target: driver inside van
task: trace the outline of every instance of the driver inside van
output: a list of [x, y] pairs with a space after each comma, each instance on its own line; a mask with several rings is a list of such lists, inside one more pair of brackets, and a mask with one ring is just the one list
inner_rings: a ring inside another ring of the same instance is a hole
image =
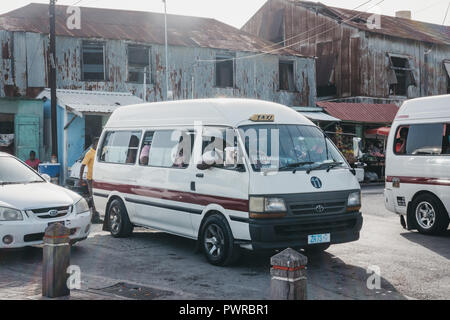
[[407, 127], [402, 127], [400, 130], [399, 134], [399, 138], [396, 139], [395, 150], [396, 153], [399, 154], [406, 154], [406, 145], [409, 128]]
[[445, 124], [444, 126], [445, 133], [443, 139], [442, 150], [442, 154], [450, 154], [450, 124]]

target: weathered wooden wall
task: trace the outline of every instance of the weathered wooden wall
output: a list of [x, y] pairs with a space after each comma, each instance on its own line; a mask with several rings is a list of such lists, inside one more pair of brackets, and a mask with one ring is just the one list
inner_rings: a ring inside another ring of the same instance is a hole
[[[175, 99], [204, 98], [221, 96], [255, 98], [278, 102], [286, 105], [311, 106], [315, 104], [316, 95], [315, 82], [315, 59], [293, 56], [261, 55], [247, 59], [239, 59], [251, 53], [233, 52], [236, 57], [235, 88], [215, 88], [215, 62], [202, 62], [197, 60], [215, 60], [216, 54], [224, 51], [209, 48], [169, 46], [170, 85]], [[44, 34], [0, 31], [0, 39], [3, 53], [0, 65], [0, 96], [23, 95], [32, 96], [48, 85], [48, 36]], [[127, 58], [126, 49], [129, 41], [97, 39], [105, 42], [105, 61], [107, 81], [82, 81], [81, 68], [81, 52], [82, 40], [94, 40], [68, 37], [57, 37], [56, 45], [57, 57], [57, 87], [64, 89], [99, 90], [126, 92], [131, 92], [137, 96], [143, 97], [143, 84], [127, 83]], [[148, 101], [160, 101], [166, 99], [165, 76], [165, 55], [164, 46], [148, 44], [152, 47], [150, 56], [153, 82], [146, 86], [146, 96]], [[278, 91], [278, 62], [280, 58], [295, 61], [295, 80], [297, 92]]]
[[[435, 45], [424, 42], [377, 34], [339, 23], [334, 19], [290, 2], [283, 0], [270, 0], [246, 23], [242, 29], [252, 34], [267, 38], [267, 25], [276, 27], [279, 19], [278, 14], [280, 10], [284, 11], [282, 31], [285, 44], [305, 55], [312, 56], [321, 56], [324, 43], [331, 42], [331, 49], [328, 53], [336, 56], [334, 79], [337, 91], [336, 97], [343, 98], [361, 96], [379, 98], [394, 98], [389, 95], [388, 73], [389, 69], [389, 60], [387, 53], [401, 54], [410, 56], [414, 62], [414, 73], [417, 83], [416, 87], [410, 86], [408, 93], [408, 98], [431, 95], [446, 94], [448, 78], [443, 64], [443, 59], [450, 59], [450, 46], [440, 45]], [[429, 48], [433, 48], [429, 54], [425, 54]]]

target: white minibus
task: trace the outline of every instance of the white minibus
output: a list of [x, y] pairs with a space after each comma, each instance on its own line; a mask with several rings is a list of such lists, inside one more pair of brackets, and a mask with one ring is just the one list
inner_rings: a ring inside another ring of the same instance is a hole
[[326, 134], [309, 120], [289, 107], [265, 101], [241, 99], [204, 99], [143, 104], [118, 108], [112, 115], [102, 133], [94, 166], [94, 200], [97, 209], [105, 215], [104, 226], [115, 237], [128, 237], [135, 226], [152, 228], [196, 240], [209, 262], [216, 265], [227, 265], [235, 260], [241, 248], [253, 250], [272, 250], [290, 247], [318, 251], [327, 249], [330, 245], [358, 240], [362, 224], [360, 187], [353, 170]]
[[450, 204], [450, 95], [414, 99], [404, 102], [394, 120], [388, 139], [386, 153], [386, 173], [385, 204], [387, 209], [400, 215], [400, 221], [403, 227], [409, 230], [416, 230], [425, 234], [438, 234], [447, 230], [449, 222]]

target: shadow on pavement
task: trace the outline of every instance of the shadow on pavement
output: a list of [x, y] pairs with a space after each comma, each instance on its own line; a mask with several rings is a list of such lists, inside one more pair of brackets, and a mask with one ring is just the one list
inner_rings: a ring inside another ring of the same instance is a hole
[[424, 247], [438, 254], [447, 259], [450, 259], [450, 230], [448, 230], [443, 234], [438, 236], [426, 235], [422, 234], [418, 232], [409, 232], [411, 231], [401, 233], [401, 236], [408, 240]]

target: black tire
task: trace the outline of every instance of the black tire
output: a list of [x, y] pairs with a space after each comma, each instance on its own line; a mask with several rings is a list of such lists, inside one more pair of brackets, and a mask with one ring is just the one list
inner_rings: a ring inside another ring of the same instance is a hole
[[330, 244], [314, 244], [316, 245], [311, 245], [305, 248], [305, 252], [307, 253], [314, 254], [318, 254], [323, 252], [327, 250], [330, 246]]
[[199, 239], [201, 248], [204, 253], [206, 258], [211, 265], [222, 266], [227, 266], [236, 262], [240, 255], [240, 247], [235, 245], [234, 244], [234, 239], [230, 228], [226, 219], [221, 215], [215, 214], [208, 217], [202, 227]]
[[435, 235], [440, 234], [446, 231], [448, 227], [449, 223], [449, 218], [447, 213], [441, 202], [434, 196], [430, 194], [424, 194], [419, 196], [412, 202], [411, 209], [411, 217], [416, 225], [418, 231], [423, 234]]
[[132, 234], [134, 227], [131, 223], [129, 219], [127, 211], [121, 200], [115, 199], [110, 203], [108, 210], [108, 221], [109, 225], [108, 225], [111, 235], [116, 238], [123, 238], [128, 237]]

